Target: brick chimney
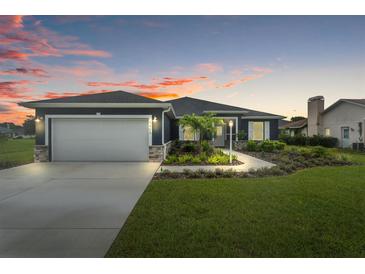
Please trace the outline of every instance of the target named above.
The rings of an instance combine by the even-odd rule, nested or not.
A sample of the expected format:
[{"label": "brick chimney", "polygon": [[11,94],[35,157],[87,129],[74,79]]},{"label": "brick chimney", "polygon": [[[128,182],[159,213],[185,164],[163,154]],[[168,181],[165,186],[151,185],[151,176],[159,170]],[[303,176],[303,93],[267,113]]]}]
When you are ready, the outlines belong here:
[{"label": "brick chimney", "polygon": [[322,96],[316,96],[308,99],[308,111],[307,115],[308,119],[308,136],[318,135],[322,135],[322,131],[321,124],[322,124],[321,119],[321,114],[324,110],[324,97]]}]

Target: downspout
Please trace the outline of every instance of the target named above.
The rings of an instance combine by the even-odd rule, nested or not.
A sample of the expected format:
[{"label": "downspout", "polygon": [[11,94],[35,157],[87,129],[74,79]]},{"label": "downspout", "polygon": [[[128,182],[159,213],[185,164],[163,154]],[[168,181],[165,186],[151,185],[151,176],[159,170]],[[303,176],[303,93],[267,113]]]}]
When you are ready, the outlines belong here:
[{"label": "downspout", "polygon": [[165,137],[164,126],[165,128],[164,121],[164,117],[165,113],[169,112],[171,109],[170,105],[167,109],[162,111],[162,139],[163,151],[164,149],[163,154],[163,158],[165,161],[166,157],[166,153],[167,155],[166,150],[165,141]]}]

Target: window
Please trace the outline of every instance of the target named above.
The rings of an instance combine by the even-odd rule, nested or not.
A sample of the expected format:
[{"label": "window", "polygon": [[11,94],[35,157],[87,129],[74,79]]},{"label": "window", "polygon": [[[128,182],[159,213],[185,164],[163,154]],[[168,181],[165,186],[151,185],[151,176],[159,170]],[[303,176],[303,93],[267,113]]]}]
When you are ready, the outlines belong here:
[{"label": "window", "polygon": [[252,122],[252,140],[263,140],[264,138],[264,122]]},{"label": "window", "polygon": [[343,139],[349,139],[349,128],[347,127],[343,127]]},{"label": "window", "polygon": [[331,136],[331,133],[330,128],[325,128],[325,136]]},{"label": "window", "polygon": [[196,140],[195,139],[194,132],[192,128],[190,127],[184,127],[183,132],[183,140],[190,141]]},{"label": "window", "polygon": [[249,121],[248,129],[249,131],[249,140],[254,140],[259,141],[266,140],[270,140],[270,121]]}]

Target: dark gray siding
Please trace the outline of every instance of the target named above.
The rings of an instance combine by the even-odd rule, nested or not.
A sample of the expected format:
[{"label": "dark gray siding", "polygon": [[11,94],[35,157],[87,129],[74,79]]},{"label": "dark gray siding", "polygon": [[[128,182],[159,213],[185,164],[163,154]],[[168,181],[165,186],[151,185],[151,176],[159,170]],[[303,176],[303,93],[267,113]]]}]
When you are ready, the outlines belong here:
[{"label": "dark gray siding", "polygon": [[171,140],[171,120],[165,112],[164,117],[164,141],[165,143]]},{"label": "dark gray siding", "polygon": [[162,108],[135,108],[131,109],[125,108],[107,108],[103,109],[95,108],[51,108],[47,109],[43,108],[41,109],[36,109],[36,117],[42,117],[41,122],[37,123],[36,130],[36,145],[44,145],[45,141],[44,118],[46,114],[64,114],[73,115],[94,114],[94,115],[98,112],[104,115],[152,115],[152,117],[157,117],[157,121],[152,123],[153,128],[152,135],[152,145],[162,145],[162,132],[161,128],[162,114]]},{"label": "dark gray siding", "polygon": [[270,139],[273,140],[278,140],[279,134],[279,124],[278,120],[270,120]]},{"label": "dark gray siding", "polygon": [[172,140],[179,140],[179,129],[178,120],[174,119],[171,121],[171,125],[170,134],[172,135],[170,135]]}]

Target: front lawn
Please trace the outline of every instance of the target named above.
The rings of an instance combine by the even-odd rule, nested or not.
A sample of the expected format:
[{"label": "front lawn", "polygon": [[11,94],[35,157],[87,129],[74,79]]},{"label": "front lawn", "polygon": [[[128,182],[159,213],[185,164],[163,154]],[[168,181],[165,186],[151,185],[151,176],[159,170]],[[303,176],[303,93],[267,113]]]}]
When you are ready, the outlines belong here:
[{"label": "front lawn", "polygon": [[33,162],[33,157],[34,139],[11,139],[4,141],[0,142],[0,169],[5,168],[21,165]]},{"label": "front lawn", "polygon": [[365,166],[356,165],[339,167],[322,167],[302,170],[289,176],[236,179],[222,179],[158,180],[151,183],[137,204],[108,253],[107,257],[365,257]]}]

